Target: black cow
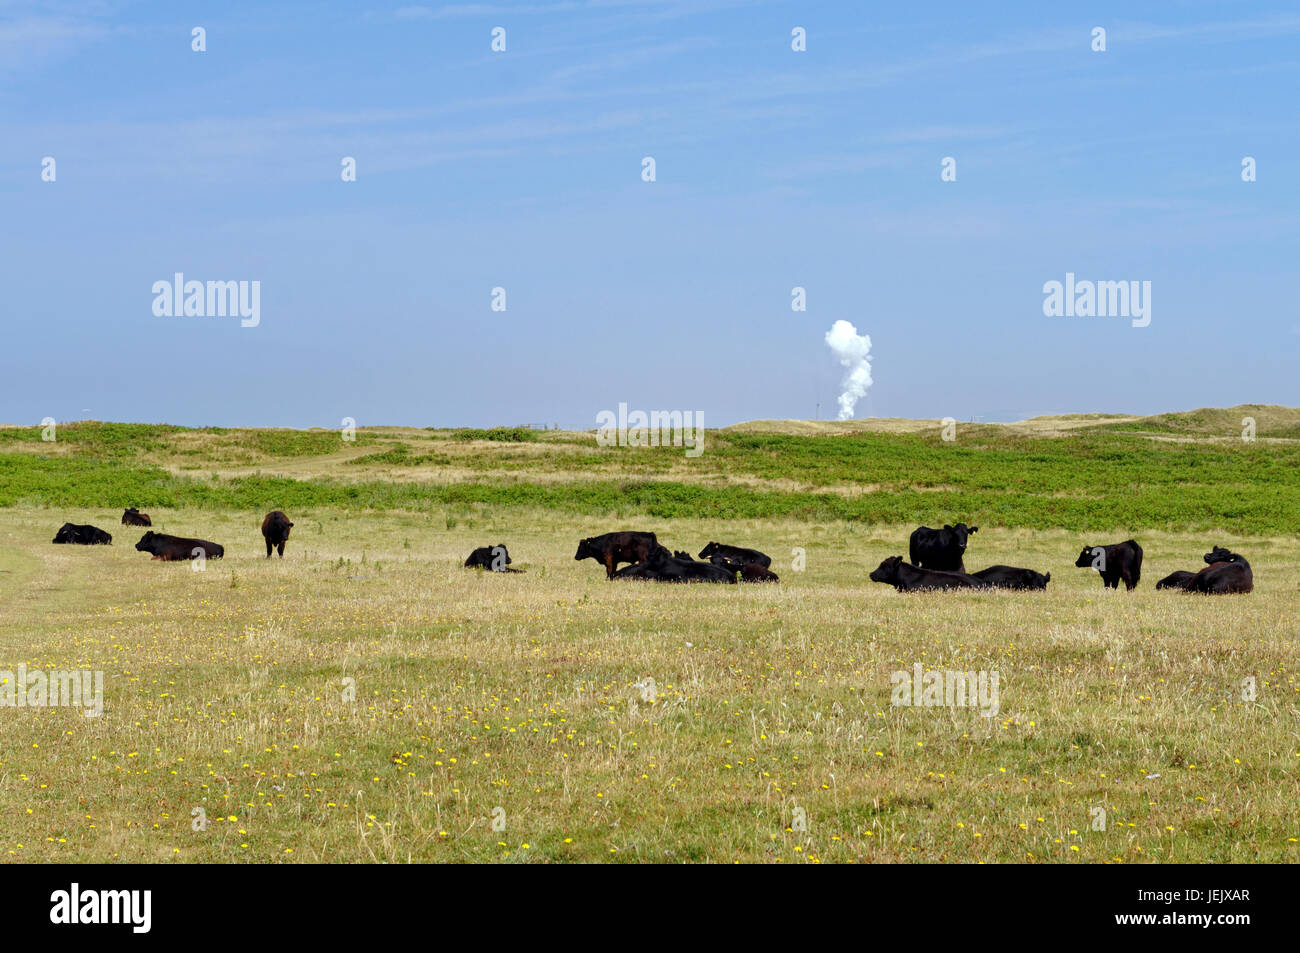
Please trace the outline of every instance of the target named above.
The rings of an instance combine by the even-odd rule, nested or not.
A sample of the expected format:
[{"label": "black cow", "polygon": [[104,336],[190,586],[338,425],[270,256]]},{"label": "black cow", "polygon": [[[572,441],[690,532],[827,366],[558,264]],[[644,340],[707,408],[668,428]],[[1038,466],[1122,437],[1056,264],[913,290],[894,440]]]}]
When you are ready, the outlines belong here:
[{"label": "black cow", "polygon": [[122,525],[139,526],[152,526],[151,520],[148,514],[142,513],[135,507],[130,507],[125,509],[121,521]]},{"label": "black cow", "polygon": [[1050,572],[1042,574],[1032,570],[1001,565],[995,565],[970,574],[975,578],[980,579],[994,587],[1016,590],[1045,590],[1050,580]]},{"label": "black cow", "polygon": [[893,556],[884,560],[877,569],[871,572],[869,578],[873,581],[893,585],[897,591],[906,592],[926,590],[968,589],[984,589],[991,588],[987,582],[962,572],[950,572],[922,569],[904,562],[901,556]]},{"label": "black cow", "polygon": [[1176,571],[1158,581],[1155,587],[1157,590],[1168,589],[1178,589],[1183,590],[1187,589],[1188,585],[1199,573],[1186,571]]},{"label": "black cow", "polygon": [[909,542],[909,556],[914,567],[947,572],[964,572],[964,555],[968,542],[969,535],[978,531],[978,527],[959,523],[954,526],[946,524],[942,529],[937,530],[922,526],[912,532]]},{"label": "black cow", "polygon": [[486,546],[476,548],[464,562],[466,568],[478,567],[493,572],[507,572],[516,573],[524,571],[509,567],[512,560],[504,543],[501,543],[494,547]]},{"label": "black cow", "polygon": [[205,558],[214,559],[224,557],[224,547],[208,541],[156,533],[151,530],[145,534],[135,546],[136,550],[151,553],[154,560],[179,561],[197,558],[196,550],[202,552]]},{"label": "black cow", "polygon": [[659,547],[655,533],[628,531],[621,531],[584,539],[580,541],[574,560],[595,559],[606,568],[607,578],[612,579],[619,563],[634,563],[645,562]]},{"label": "black cow", "polygon": [[1143,552],[1137,541],[1130,539],[1121,543],[1104,546],[1085,546],[1075,563],[1077,567],[1086,568],[1091,567],[1097,569],[1103,579],[1104,587],[1117,589],[1122,578],[1128,591],[1135,589],[1139,581]]},{"label": "black cow", "polygon": [[699,558],[715,561],[714,556],[722,556],[739,565],[756,564],[769,569],[772,559],[767,555],[757,550],[732,546],[715,542],[709,542],[698,554]]},{"label": "black cow", "polygon": [[740,582],[779,582],[779,577],[767,567],[757,562],[748,563],[720,554],[715,554],[710,558],[710,562],[731,572],[740,574]]},{"label": "black cow", "polygon": [[277,548],[279,556],[283,558],[285,545],[290,534],[290,530],[294,525],[282,511],[275,510],[267,514],[262,522],[261,529],[266,545],[266,557],[270,558],[273,548]]},{"label": "black cow", "polygon": [[613,578],[626,579],[643,579],[662,582],[679,582],[686,583],[705,582],[735,584],[736,580],[735,573],[713,563],[696,561],[687,555],[684,559],[674,555],[662,547],[657,547],[647,559],[618,571]]},{"label": "black cow", "polygon": [[91,525],[64,523],[51,542],[56,544],[111,545],[112,539],[110,534]]},{"label": "black cow", "polygon": [[1245,594],[1253,591],[1253,572],[1245,558],[1222,547],[1215,547],[1210,553],[1206,553],[1203,558],[1208,565],[1196,574],[1186,587],[1186,591],[1210,594]]}]

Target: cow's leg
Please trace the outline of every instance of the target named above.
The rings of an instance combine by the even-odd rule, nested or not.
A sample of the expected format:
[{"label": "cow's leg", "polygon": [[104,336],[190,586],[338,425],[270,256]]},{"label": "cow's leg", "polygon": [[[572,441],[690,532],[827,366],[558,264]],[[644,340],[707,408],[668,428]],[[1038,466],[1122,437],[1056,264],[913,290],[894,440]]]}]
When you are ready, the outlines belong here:
[{"label": "cow's leg", "polygon": [[607,579],[612,579],[614,575],[617,563],[612,553],[607,553],[605,557],[605,565],[607,572]]},{"label": "cow's leg", "polygon": [[1136,588],[1136,583],[1132,578],[1131,572],[1126,567],[1122,572],[1123,579],[1126,587],[1126,591],[1132,591]]},{"label": "cow's leg", "polygon": [[281,541],[278,543],[277,550],[280,558],[282,559],[284,555],[285,541]]},{"label": "cow's leg", "polygon": [[266,558],[270,558],[272,554],[273,545],[270,538],[266,536],[265,540],[266,546]]}]

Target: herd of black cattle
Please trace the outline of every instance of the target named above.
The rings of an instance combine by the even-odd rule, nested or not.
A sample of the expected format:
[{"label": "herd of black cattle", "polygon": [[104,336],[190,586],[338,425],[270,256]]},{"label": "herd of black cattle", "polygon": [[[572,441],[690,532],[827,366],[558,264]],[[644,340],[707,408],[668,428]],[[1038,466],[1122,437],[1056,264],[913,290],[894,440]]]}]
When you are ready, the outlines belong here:
[{"label": "herd of black cattle", "polygon": [[[757,550],[710,542],[695,556],[663,547],[652,532],[620,531],[581,540],[574,560],[594,559],[604,566],[608,579],[695,583],[778,582],[769,556]],[[909,539],[909,564],[900,556],[888,557],[870,575],[870,579],[905,591],[997,588],[1019,590],[1045,590],[1052,574],[998,564],[967,574],[964,559],[970,536],[979,528],[960,523],[937,529],[918,527]],[[1176,571],[1158,582],[1155,588],[1214,594],[1249,593],[1253,588],[1252,570],[1245,558],[1218,545],[1203,556],[1206,566],[1198,571]],[[1131,539],[1114,545],[1084,546],[1074,566],[1097,569],[1105,587],[1118,589],[1121,580],[1130,592],[1140,580],[1143,549]],[[225,547],[209,541],[161,534],[148,530],[136,545],[137,550],[151,553],[155,560],[222,559]],[[515,572],[505,543],[474,549],[463,566],[497,572]],[[266,515],[261,526],[268,559],[276,549],[281,559],[293,523],[278,509]],[[112,544],[111,535],[95,526],[64,523],[53,543]],[[122,525],[152,526],[151,518],[132,506],[123,512]]]}]

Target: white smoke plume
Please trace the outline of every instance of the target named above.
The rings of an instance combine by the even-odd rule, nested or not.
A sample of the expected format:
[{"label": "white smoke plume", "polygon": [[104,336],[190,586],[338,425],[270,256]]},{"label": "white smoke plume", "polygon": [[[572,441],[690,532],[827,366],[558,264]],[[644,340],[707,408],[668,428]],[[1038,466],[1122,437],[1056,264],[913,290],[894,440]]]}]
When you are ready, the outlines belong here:
[{"label": "white smoke plume", "polygon": [[842,383],[843,391],[838,398],[839,409],[838,420],[852,419],[857,401],[865,395],[872,382],[870,357],[871,341],[868,335],[859,335],[854,325],[846,320],[837,320],[825,336],[825,341],[841,364],[848,369]]}]

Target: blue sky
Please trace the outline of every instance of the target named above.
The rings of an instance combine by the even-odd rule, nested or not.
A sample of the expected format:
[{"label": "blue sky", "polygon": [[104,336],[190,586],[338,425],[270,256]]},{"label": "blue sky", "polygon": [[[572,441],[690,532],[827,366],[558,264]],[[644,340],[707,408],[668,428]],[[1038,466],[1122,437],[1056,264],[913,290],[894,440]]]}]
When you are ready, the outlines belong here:
[{"label": "blue sky", "polygon": [[[1300,258],[1300,9],[1289,3],[797,3],[727,0],[531,0],[522,3],[396,4],[77,2],[0,1],[0,305],[7,347],[0,351],[0,422],[34,424],[44,417],[228,425],[335,426],[347,415],[361,424],[594,426],[597,412],[618,407],[701,411],[708,427],[764,417],[833,417],[842,372],[823,336],[841,318],[872,338],[873,384],[857,415],[1006,420],[1042,413],[1113,411],[1144,413],[1251,402],[1300,405],[1300,309],[1295,275]],[[180,271],[189,279],[261,281],[261,324],[242,329],[237,319],[154,316],[152,285]],[[1066,276],[1152,282],[1151,326],[1114,318],[1045,318],[1042,285]],[[356,157],[357,182],[340,181],[341,157]],[[790,310],[792,287],[807,288],[807,312]],[[1256,158],[1258,181],[1241,181],[1242,157]],[[944,156],[957,159],[957,181],[939,180]],[[641,181],[642,157],[655,157],[657,181]],[[506,28],[506,52],[489,49],[495,26]],[[55,157],[57,181],[41,181],[43,157]],[[206,52],[190,50],[194,26],[206,29]],[[1093,27],[1107,29],[1105,53],[1091,50]],[[807,51],[791,50],[792,28],[806,29]],[[489,308],[496,286],[506,288],[507,311]]]}]

